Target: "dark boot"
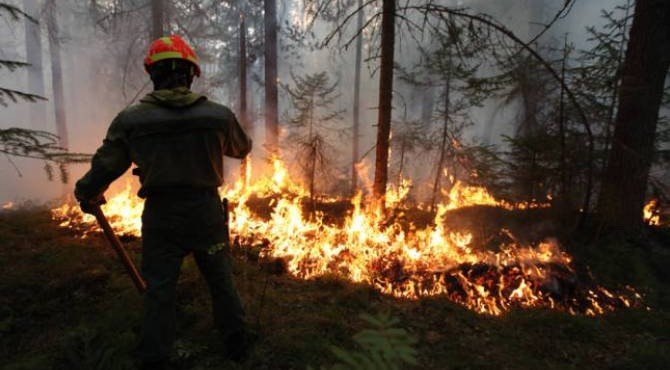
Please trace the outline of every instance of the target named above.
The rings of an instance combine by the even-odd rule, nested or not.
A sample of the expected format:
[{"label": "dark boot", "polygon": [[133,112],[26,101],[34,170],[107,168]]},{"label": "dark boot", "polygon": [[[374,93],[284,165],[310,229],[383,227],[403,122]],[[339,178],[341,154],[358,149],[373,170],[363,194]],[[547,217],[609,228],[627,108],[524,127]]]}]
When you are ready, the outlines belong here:
[{"label": "dark boot", "polygon": [[143,362],[140,368],[142,370],[167,370],[169,369],[167,360],[158,360],[160,361],[144,362]]},{"label": "dark boot", "polygon": [[242,330],[234,333],[228,336],[225,341],[227,354],[228,358],[236,362],[243,362],[251,352],[258,337],[256,334],[246,330]]}]

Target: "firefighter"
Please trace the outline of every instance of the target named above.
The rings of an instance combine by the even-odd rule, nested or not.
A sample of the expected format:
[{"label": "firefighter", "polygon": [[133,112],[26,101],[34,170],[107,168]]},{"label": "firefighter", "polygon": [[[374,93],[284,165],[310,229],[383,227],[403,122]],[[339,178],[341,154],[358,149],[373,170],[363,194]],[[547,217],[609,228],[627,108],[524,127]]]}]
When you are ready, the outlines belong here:
[{"label": "firefighter", "polygon": [[138,176],[141,184],[138,196],[146,199],[142,216],[142,274],[147,283],[141,338],[137,353],[144,369],[161,369],[166,367],[175,337],[175,290],[183,258],[192,253],[199,269],[207,282],[211,295],[215,325],[222,335],[229,358],[239,361],[244,358],[249,348],[249,337],[243,318],[244,313],[232,279],[230,250],[221,202],[217,190],[223,180],[223,155],[241,159],[250,152],[252,144],[230,109],[189,90],[193,79],[201,74],[197,56],[189,45],[177,35],[158,39],[151,44],[144,63],[155,89],[134,105],[120,112],[112,122],[102,145],[93,156],[90,170],[76,183],[75,195],[83,211],[90,213],[94,207],[105,202],[103,192],[134,163],[133,174]]}]

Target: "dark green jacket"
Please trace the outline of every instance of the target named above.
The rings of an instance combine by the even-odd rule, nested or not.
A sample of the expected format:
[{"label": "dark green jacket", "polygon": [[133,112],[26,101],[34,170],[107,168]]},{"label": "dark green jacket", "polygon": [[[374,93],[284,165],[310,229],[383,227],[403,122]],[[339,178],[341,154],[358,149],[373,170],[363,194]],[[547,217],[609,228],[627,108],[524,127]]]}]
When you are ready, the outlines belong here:
[{"label": "dark green jacket", "polygon": [[252,145],[250,138],[243,131],[233,113],[225,106],[209,101],[203,96],[196,94],[183,87],[171,90],[158,90],[147,95],[141,101],[118,114],[111,124],[102,145],[96,152],[92,160],[91,168],[76,184],[75,195],[78,200],[90,200],[102,194],[112,182],[124,173],[134,162],[137,167],[132,173],[138,175],[141,183],[140,196],[162,188],[214,188],[223,184],[223,155],[241,159],[248,154]]}]

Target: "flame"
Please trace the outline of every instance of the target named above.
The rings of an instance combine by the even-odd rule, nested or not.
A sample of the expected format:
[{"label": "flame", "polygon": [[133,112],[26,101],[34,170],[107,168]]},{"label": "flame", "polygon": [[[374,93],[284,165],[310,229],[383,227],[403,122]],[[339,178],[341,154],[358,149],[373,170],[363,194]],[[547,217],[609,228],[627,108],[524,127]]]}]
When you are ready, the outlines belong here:
[{"label": "flame", "polygon": [[[247,185],[241,180],[221,190],[221,194],[229,199],[231,206],[230,225],[237,249],[261,245],[261,258],[283,260],[288,273],[297,278],[309,279],[333,273],[354,282],[369,284],[385,294],[402,298],[415,299],[426,296],[442,295],[478,313],[499,315],[515,307],[547,307],[573,313],[594,315],[633,305],[637,301],[596,286],[584,289],[581,295],[566,296],[568,291],[575,291],[574,287],[561,290],[562,276],[574,274],[570,256],[563,252],[555,240],[547,240],[537,245],[520,245],[507,230],[500,231],[510,235],[511,242],[500,245],[495,251],[473,246],[473,235],[468,232],[456,232],[448,229],[446,222],[450,210],[473,205],[487,205],[512,209],[521,209],[546,206],[538,203],[513,204],[496,199],[483,188],[466,186],[458,181],[446,194],[449,202],[438,205],[433,223],[423,228],[390,219],[383,210],[360,193],[350,200],[350,210],[341,222],[327,223],[324,214],[318,211],[306,214],[303,205],[310,197],[303,185],[294,182],[283,162],[275,157],[272,161],[272,174],[253,181],[247,176]],[[112,197],[103,208],[115,230],[122,234],[140,236],[142,200],[131,195],[131,188],[128,183],[123,190]],[[54,219],[59,221],[61,226],[80,230],[83,237],[96,229],[93,217],[82,214],[76,206],[65,204],[51,211]],[[402,205],[409,192],[412,183],[404,179],[397,188],[390,187],[386,201],[387,209]],[[255,214],[248,200],[253,198],[269,198],[273,208],[268,219]],[[338,198],[321,197],[322,202],[346,201]],[[251,172],[251,160],[247,168]]]},{"label": "flame", "polygon": [[[465,186],[461,181],[456,181],[454,185],[448,193],[443,190],[443,194],[449,199],[448,210],[478,205],[494,206],[510,210],[518,209],[541,208],[551,207],[549,202],[539,203],[535,201],[527,202],[512,203],[502,200],[496,200],[484,187],[470,186]],[[547,200],[551,200],[551,196],[547,195]]]},{"label": "flame", "polygon": [[11,201],[9,201],[1,206],[1,209],[6,210],[10,210],[14,208],[15,204]]},{"label": "flame", "polygon": [[659,204],[657,199],[652,199],[643,207],[643,219],[646,224],[653,226],[659,226],[660,224]]},{"label": "flame", "polygon": [[[130,180],[127,180],[122,190],[109,199],[101,207],[116,232],[123,235],[139,236],[141,232],[141,216],[143,208],[143,201],[135,196],[132,185]],[[94,216],[82,213],[79,207],[76,203],[64,203],[63,205],[51,210],[53,219],[60,221],[59,225],[62,227],[75,229],[81,232],[81,237],[86,238],[92,232],[100,231]]]}]

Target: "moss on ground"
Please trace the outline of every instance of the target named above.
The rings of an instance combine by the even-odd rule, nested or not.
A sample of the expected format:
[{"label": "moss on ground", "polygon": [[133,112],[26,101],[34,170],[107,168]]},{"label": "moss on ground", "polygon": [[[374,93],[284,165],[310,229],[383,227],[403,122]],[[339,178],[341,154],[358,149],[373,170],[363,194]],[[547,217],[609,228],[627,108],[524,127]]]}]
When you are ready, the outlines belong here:
[{"label": "moss on ground", "polygon": [[[261,339],[247,363],[240,365],[228,362],[220,355],[222,344],[212,332],[208,292],[191,259],[184,264],[179,287],[178,331],[180,339],[176,346],[175,363],[183,369],[301,369],[334,362],[330,345],[351,348],[353,334],[365,327],[360,313],[388,312],[400,319],[403,326],[419,339],[419,369],[660,369],[670,364],[670,330],[668,265],[670,258],[667,237],[654,234],[645,237],[649,242],[602,239],[589,247],[568,245],[580,264],[589,265],[595,277],[606,286],[617,287],[628,283],[645,292],[652,310],[632,309],[592,318],[544,310],[517,310],[500,317],[480,316],[442,298],[405,301],[383,296],[367,286],[354,284],[329,276],[307,282],[265,273],[255,264],[238,257],[234,270],[250,324],[261,334]],[[99,235],[84,240],[67,230],[59,229],[44,209],[9,211],[0,215],[0,354],[2,369],[132,369],[132,353],[140,326],[142,302],[111,251]],[[139,256],[139,240],[127,244],[135,257]],[[267,281],[263,307],[259,319],[260,302]]]}]

